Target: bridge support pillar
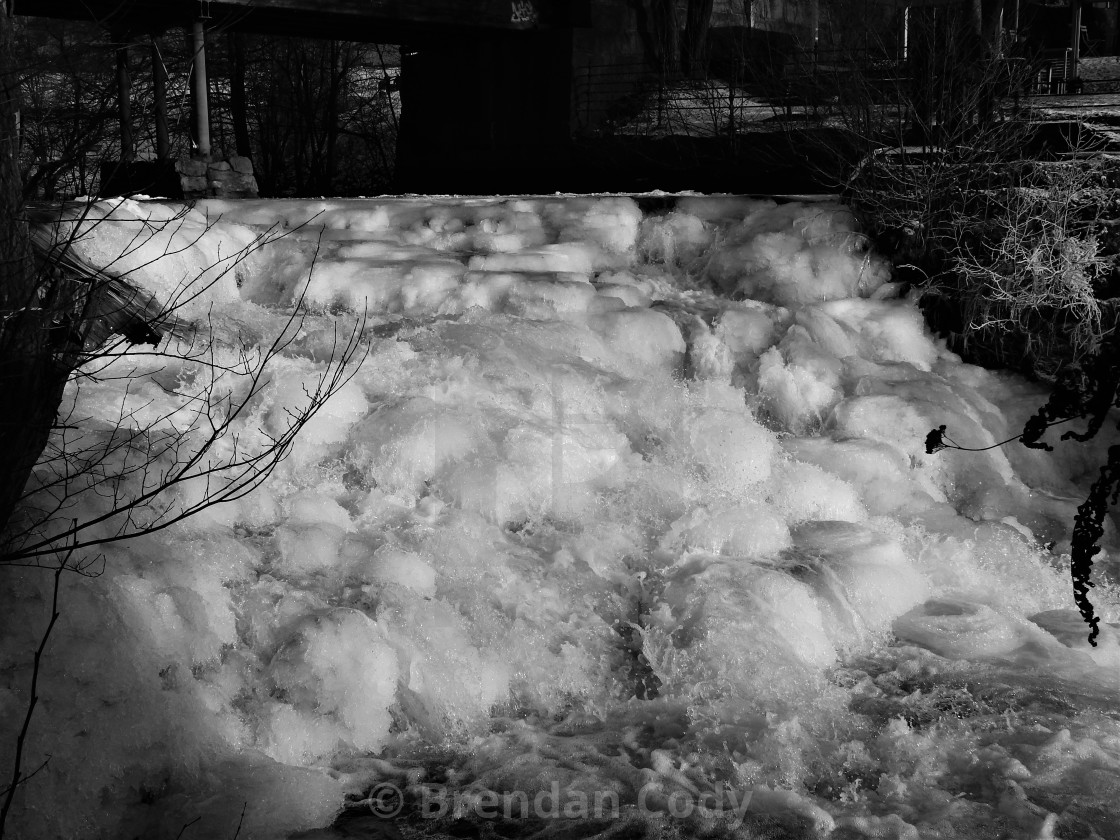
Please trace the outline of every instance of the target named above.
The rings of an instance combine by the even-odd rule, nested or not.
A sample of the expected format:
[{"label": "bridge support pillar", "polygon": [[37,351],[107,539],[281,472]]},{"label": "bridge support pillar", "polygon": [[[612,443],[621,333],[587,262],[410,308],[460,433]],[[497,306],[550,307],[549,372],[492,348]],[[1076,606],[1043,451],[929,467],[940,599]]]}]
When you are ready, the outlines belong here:
[{"label": "bridge support pillar", "polygon": [[570,154],[571,78],[571,31],[495,32],[429,41],[409,52],[402,51],[400,131],[397,146],[397,189],[405,192],[460,193],[552,192],[575,189],[566,163]]},{"label": "bridge support pillar", "polygon": [[191,37],[193,53],[193,71],[191,77],[191,87],[195,136],[195,156],[204,159],[209,157],[211,152],[210,141],[210,129],[208,103],[208,84],[206,62],[206,45],[204,24],[203,20],[195,20],[192,26]]}]

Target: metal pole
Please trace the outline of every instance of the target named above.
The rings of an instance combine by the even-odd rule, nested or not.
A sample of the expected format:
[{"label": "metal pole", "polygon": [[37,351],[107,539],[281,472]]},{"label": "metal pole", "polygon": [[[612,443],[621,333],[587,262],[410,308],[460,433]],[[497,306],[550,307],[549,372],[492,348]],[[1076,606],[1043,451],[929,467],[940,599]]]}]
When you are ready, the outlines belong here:
[{"label": "metal pole", "polygon": [[152,64],[153,91],[156,126],[156,136],[157,158],[162,161],[170,158],[170,146],[166,99],[166,75],[156,36],[152,35],[150,39],[150,56]]},{"label": "metal pole", "polygon": [[210,131],[208,105],[208,83],[206,66],[205,39],[204,25],[202,20],[196,20],[192,25],[193,52],[192,95],[196,132],[196,143],[195,156],[205,159],[210,157]]},{"label": "metal pole", "polygon": [[910,12],[910,7],[906,5],[903,9],[902,30],[902,59],[906,61],[909,57]]},{"label": "metal pole", "polygon": [[135,149],[131,123],[131,108],[130,104],[131,88],[128,61],[128,52],[124,34],[118,34],[117,38],[119,45],[116,50],[116,63],[118,95],[118,108],[121,146],[121,153],[120,158],[122,163],[127,163],[133,161],[135,154]]}]

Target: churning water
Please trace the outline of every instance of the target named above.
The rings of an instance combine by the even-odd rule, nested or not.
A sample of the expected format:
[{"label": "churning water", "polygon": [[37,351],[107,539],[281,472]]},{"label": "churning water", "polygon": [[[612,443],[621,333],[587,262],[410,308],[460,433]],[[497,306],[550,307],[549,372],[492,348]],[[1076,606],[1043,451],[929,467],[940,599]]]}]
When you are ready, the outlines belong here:
[{"label": "churning water", "polygon": [[[115,264],[160,296],[212,265],[231,268],[177,314],[210,336],[219,364],[272,340],[300,295],[309,314],[233,427],[243,448],[276,434],[326,366],[336,329],[366,309],[369,353],[359,370],[302,431],[290,455],[256,491],[162,532],[107,547],[100,577],[66,579],[24,764],[51,763],[18,793],[19,837],[234,837],[275,837],[328,825],[348,802],[350,836],[379,836],[378,813],[397,814],[402,831],[561,835],[889,838],[1120,837],[1120,635],[1108,624],[1093,649],[1072,602],[1065,556],[1074,511],[1107,443],[1061,444],[1053,454],[1010,446],[984,453],[924,452],[925,433],[944,422],[957,442],[979,447],[1014,435],[1045,394],[1020,379],[967,366],[931,335],[840,205],[695,196],[201,202],[181,219],[159,202],[94,204],[90,218],[112,214],[77,245],[92,260]],[[169,437],[185,426],[207,366],[136,353],[70,393],[86,435],[108,437],[148,417]],[[14,734],[27,699],[31,655],[48,616],[49,574],[6,571],[3,722]],[[287,233],[231,267],[230,257],[274,224]],[[1107,581],[1093,592],[1104,621],[1117,621],[1119,601]],[[92,516],[106,500],[81,497],[67,516]],[[210,395],[246,393],[235,380]]]}]

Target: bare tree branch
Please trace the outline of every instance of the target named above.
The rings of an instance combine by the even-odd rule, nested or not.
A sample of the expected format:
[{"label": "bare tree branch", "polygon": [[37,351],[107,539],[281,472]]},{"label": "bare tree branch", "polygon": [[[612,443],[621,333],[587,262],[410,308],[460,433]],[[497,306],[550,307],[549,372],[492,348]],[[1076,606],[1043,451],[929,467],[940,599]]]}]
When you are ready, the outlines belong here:
[{"label": "bare tree branch", "polygon": [[58,605],[61,577],[71,560],[74,550],[72,546],[60,559],[54,572],[50,614],[50,618],[34,653],[30,688],[22,725],[16,739],[15,754],[12,763],[11,780],[4,792],[4,798],[0,808],[0,838],[4,837],[7,818],[17,789],[47,765],[49,757],[34,772],[24,775],[22,767],[24,750],[34,713],[39,699],[38,690],[38,683],[41,672],[43,656],[51,634],[60,615]]}]

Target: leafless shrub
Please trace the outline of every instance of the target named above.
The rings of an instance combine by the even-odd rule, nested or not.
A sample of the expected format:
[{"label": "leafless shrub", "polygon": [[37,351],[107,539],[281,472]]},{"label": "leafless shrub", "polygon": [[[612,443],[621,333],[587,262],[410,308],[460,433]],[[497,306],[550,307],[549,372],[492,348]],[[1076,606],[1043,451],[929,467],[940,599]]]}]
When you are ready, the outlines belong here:
[{"label": "leafless shrub", "polygon": [[[1075,214],[1075,194],[1085,186],[1081,168],[1066,167],[1048,188],[1016,187],[992,197],[991,206],[998,211],[996,233],[988,240],[973,241],[962,235],[960,249],[953,255],[951,270],[957,286],[955,291],[964,303],[965,331],[974,341],[999,342],[1002,336],[1015,336],[1017,351],[1035,361],[1036,373],[1052,377],[1059,362],[1073,363],[1097,353],[1105,336],[1113,329],[1112,318],[1098,299],[1094,285],[1107,271],[1108,263],[1094,234],[1081,229]],[[961,218],[957,222],[963,233],[976,224],[974,219]]]},{"label": "leafless shrub", "polygon": [[[67,394],[35,472],[19,500],[19,517],[11,524],[0,555],[0,563],[33,564],[65,547],[75,552],[162,529],[216,504],[242,497],[262,482],[288,453],[298,433],[330,397],[352,377],[365,352],[361,339],[365,318],[357,316],[348,327],[336,327],[327,362],[306,389],[306,405],[290,409],[279,428],[247,440],[238,430],[269,381],[276,361],[291,349],[307,318],[302,295],[282,320],[273,338],[258,345],[256,336],[219,335],[211,317],[183,319],[184,309],[237,268],[245,259],[283,234],[272,227],[201,275],[184,280],[161,302],[127,284],[127,277],[197,244],[214,226],[177,238],[185,213],[157,223],[141,223],[115,262],[131,264],[126,274],[86,264],[78,254],[82,241],[99,234],[101,226],[116,224],[112,217],[94,218],[86,210],[62,215],[54,227],[40,291],[57,300],[65,299],[77,325],[60,352],[73,367]],[[81,391],[115,379],[125,381],[119,411],[108,426],[96,427],[82,414]],[[97,323],[123,310],[168,334],[150,349],[139,350],[134,337],[118,334],[106,338]],[[93,493],[100,499],[97,513],[73,521],[68,512]],[[136,256],[155,235],[171,233],[156,255],[137,264]],[[162,409],[141,393],[154,383],[172,402]],[[48,277],[49,270],[61,262],[70,270],[67,277]],[[123,286],[136,294],[127,300],[107,293]],[[53,287],[65,284],[80,287],[60,296]]]}]

